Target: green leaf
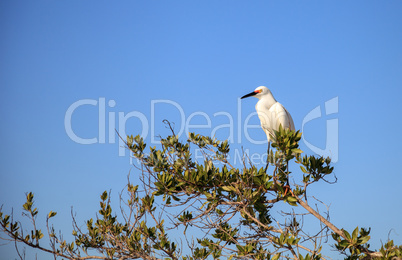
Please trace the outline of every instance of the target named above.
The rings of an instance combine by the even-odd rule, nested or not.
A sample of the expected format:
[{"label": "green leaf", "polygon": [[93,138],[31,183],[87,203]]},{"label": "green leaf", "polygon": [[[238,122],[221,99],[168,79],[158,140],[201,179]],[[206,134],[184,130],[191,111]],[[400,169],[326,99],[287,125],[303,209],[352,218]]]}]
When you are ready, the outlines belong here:
[{"label": "green leaf", "polygon": [[367,236],[360,238],[358,242],[359,244],[363,244],[367,243],[370,239],[370,236]]},{"label": "green leaf", "polygon": [[339,244],[340,246],[345,248],[349,246],[351,244],[346,240],[342,240]]},{"label": "green leaf", "polygon": [[48,215],[48,217],[49,219],[55,216],[56,216],[57,212],[50,211]]},{"label": "green leaf", "polygon": [[286,200],[290,205],[294,206],[297,206],[297,199],[295,197],[289,196],[287,198],[286,196]]},{"label": "green leaf", "polygon": [[273,181],[270,181],[266,183],[265,186],[265,187],[267,190],[271,188],[270,187],[273,185]]},{"label": "green leaf", "polygon": [[233,191],[233,192],[237,190],[233,187],[231,186],[223,186],[222,189],[229,192]]},{"label": "green leaf", "polygon": [[332,237],[335,241],[339,241],[340,235],[336,233],[332,233]]},{"label": "green leaf", "polygon": [[292,152],[295,153],[300,153],[298,154],[303,153],[303,151],[297,148],[292,149]]},{"label": "green leaf", "polygon": [[357,226],[352,233],[352,239],[353,241],[357,240],[357,237],[359,232],[359,228]]},{"label": "green leaf", "polygon": [[308,171],[304,168],[306,167],[300,166],[301,169],[303,173],[308,173]]},{"label": "green leaf", "polygon": [[107,191],[104,191],[101,196],[101,200],[105,201],[106,200],[108,196]]},{"label": "green leaf", "polygon": [[35,235],[36,238],[39,239],[43,238],[44,235],[43,234],[41,231],[42,230],[36,230]]},{"label": "green leaf", "polygon": [[171,196],[173,199],[173,200],[177,201],[181,201],[179,200],[181,199],[173,195]]},{"label": "green leaf", "polygon": [[278,253],[274,255],[271,259],[272,260],[278,260],[281,255],[282,254]]},{"label": "green leaf", "polygon": [[351,238],[350,234],[346,231],[347,230],[342,229],[343,232],[346,237],[346,238],[350,240]]}]

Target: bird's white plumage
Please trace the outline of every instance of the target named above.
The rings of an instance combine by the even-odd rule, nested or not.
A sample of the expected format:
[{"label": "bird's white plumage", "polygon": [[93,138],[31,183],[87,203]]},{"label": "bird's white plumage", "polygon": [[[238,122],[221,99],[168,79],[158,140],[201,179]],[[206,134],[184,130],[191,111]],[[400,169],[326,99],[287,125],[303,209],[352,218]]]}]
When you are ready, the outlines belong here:
[{"label": "bird's white plumage", "polygon": [[261,87],[256,88],[254,92],[256,94],[252,94],[253,92],[249,94],[259,99],[255,107],[260,120],[262,129],[263,129],[267,136],[268,142],[272,141],[270,135],[274,134],[274,130],[278,131],[280,124],[284,128],[295,130],[294,123],[292,118],[290,114],[283,105],[276,101],[272,94],[270,90],[264,86],[259,86]]}]

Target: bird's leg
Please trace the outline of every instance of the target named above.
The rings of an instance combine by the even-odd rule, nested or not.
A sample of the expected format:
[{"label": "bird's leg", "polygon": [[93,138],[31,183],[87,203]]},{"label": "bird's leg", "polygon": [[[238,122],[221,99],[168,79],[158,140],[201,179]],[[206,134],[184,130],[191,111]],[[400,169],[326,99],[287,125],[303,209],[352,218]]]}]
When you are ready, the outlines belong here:
[{"label": "bird's leg", "polygon": [[285,190],[284,195],[282,196],[286,196],[289,191],[290,193],[294,198],[295,196],[293,192],[290,188],[289,182],[287,179],[287,184],[284,186]]},{"label": "bird's leg", "polygon": [[265,173],[267,171],[269,164],[269,158],[270,146],[270,142],[268,142],[267,157],[267,164],[266,162]]},{"label": "bird's leg", "polygon": [[[289,191],[294,198],[295,196],[291,189],[290,190],[289,179],[289,175],[287,175],[286,184],[284,187],[285,188],[284,197]],[[288,164],[287,166],[287,173],[289,173],[288,167],[290,166]]]},{"label": "bird's leg", "polygon": [[290,192],[294,197],[294,195],[291,189],[290,188],[289,182],[287,179],[287,184],[283,187],[285,188],[284,195],[282,196],[286,196],[289,191],[290,191]]}]

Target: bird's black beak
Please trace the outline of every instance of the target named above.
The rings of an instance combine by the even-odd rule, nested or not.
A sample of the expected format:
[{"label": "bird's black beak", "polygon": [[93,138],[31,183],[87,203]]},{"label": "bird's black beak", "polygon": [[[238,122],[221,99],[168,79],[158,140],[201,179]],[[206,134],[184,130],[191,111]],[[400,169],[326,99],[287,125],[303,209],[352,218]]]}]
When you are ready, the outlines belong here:
[{"label": "bird's black beak", "polygon": [[256,92],[252,92],[250,93],[245,95],[241,97],[241,99],[256,95],[258,93]]}]

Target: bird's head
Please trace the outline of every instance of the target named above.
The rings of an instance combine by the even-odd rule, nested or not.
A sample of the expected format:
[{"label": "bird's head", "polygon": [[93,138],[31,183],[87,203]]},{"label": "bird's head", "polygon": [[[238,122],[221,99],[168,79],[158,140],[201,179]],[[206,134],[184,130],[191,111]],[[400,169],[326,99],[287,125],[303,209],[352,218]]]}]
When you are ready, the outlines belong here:
[{"label": "bird's head", "polygon": [[270,90],[266,87],[264,86],[260,86],[258,87],[252,92],[241,97],[241,99],[246,98],[252,96],[253,96],[259,99],[263,96],[269,94],[270,92]]}]

